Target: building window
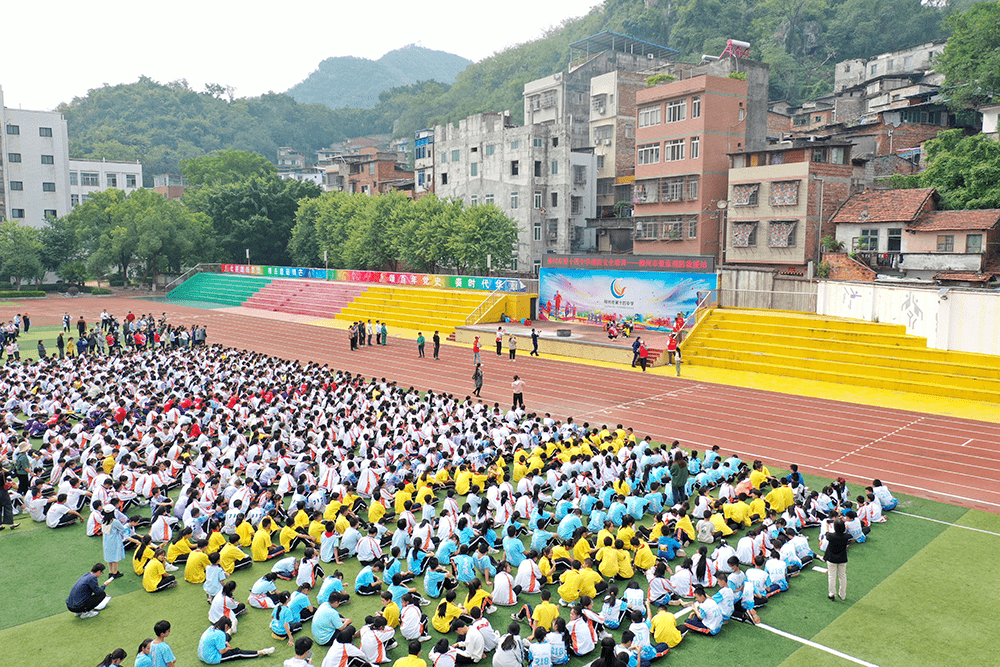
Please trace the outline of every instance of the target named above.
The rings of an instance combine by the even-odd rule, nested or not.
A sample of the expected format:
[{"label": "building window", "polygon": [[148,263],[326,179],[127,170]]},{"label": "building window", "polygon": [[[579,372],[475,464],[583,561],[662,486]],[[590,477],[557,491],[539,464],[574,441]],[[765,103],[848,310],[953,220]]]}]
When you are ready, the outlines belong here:
[{"label": "building window", "polygon": [[553,160],[552,162],[551,160],[551,174],[554,175],[558,175],[559,171],[559,163],[557,160]]},{"label": "building window", "polygon": [[581,185],[586,184],[587,180],[587,171],[586,166],[582,165],[573,165],[573,183]]},{"label": "building window", "polygon": [[887,252],[901,252],[902,228],[890,228],[887,232]]},{"label": "building window", "polygon": [[982,234],[968,234],[966,237],[966,253],[975,254],[982,253],[983,248],[982,239]]},{"label": "building window", "polygon": [[875,228],[876,229],[861,229],[861,236],[858,240],[858,250],[876,252],[879,248],[879,229]]},{"label": "building window", "polygon": [[735,207],[752,207],[758,205],[758,198],[759,184],[745,184],[743,185],[734,185],[733,190],[732,205]]},{"label": "building window", "polygon": [[670,123],[682,121],[686,119],[686,100],[676,100],[678,101],[669,102],[666,106],[666,115],[665,122]]},{"label": "building window", "polygon": [[533,237],[535,241],[541,241],[542,233],[542,226],[541,222],[535,222],[533,226]]},{"label": "building window", "polygon": [[664,220],[663,225],[663,238],[670,240],[680,240],[683,238],[684,228],[683,218],[674,217]]},{"label": "building window", "polygon": [[470,148],[470,153],[477,153],[478,151],[478,147],[476,146]]},{"label": "building window", "polygon": [[534,161],[534,177],[542,177],[542,161]]},{"label": "building window", "polygon": [[448,174],[446,173],[442,173],[441,176],[441,184],[443,185],[447,185],[448,183]]},{"label": "building window", "polygon": [[660,148],[659,144],[648,144],[646,145],[640,145],[637,150],[637,164],[642,165],[659,163],[660,159]]},{"label": "building window", "polygon": [[626,123],[624,127],[624,136],[630,139],[634,138],[635,134],[635,129],[634,125],[630,123]]},{"label": "building window", "polygon": [[78,172],[70,172],[69,176],[70,178],[69,182],[71,186],[75,186],[79,185],[79,176]]},{"label": "building window", "polygon": [[519,140],[514,140],[510,142],[510,149],[513,150],[518,150],[519,148],[519,144],[520,144]]},{"label": "building window", "polygon": [[770,202],[771,206],[796,206],[798,203],[798,197],[799,181],[785,181],[783,182],[772,182],[770,186]]},{"label": "building window", "polygon": [[470,175],[473,176],[478,176],[478,163],[472,162],[474,163],[470,163]]},{"label": "building window", "polygon": [[870,67],[870,75],[874,77],[877,73],[878,69],[878,65],[873,63]]},{"label": "building window", "polygon": [[[133,174],[126,174],[126,188],[133,188],[137,187],[137,175]],[[423,172],[420,173],[423,174]]]},{"label": "building window", "polygon": [[811,161],[817,163],[825,163],[827,159],[826,149],[816,148],[818,149],[813,149]]},{"label": "building window", "polygon": [[486,156],[490,156],[495,154],[495,145],[491,144],[485,147],[485,154]]},{"label": "building window", "polygon": [[510,194],[510,209],[515,210],[519,209],[519,192],[515,191]]},{"label": "building window", "polygon": [[25,210],[20,208],[11,208],[11,215],[12,219],[25,219]]},{"label": "building window", "polygon": [[477,206],[479,202],[478,201],[478,195],[472,195],[470,198],[470,205],[473,206]]},{"label": "building window", "polygon": [[534,196],[533,207],[536,209],[542,209],[542,191],[534,191]]},{"label": "building window", "polygon": [[43,212],[43,217],[47,219],[58,218],[57,210],[53,209],[45,209]]},{"label": "building window", "polygon": [[374,175],[376,171],[376,166],[375,162],[371,162],[368,166],[369,175]]},{"label": "building window", "polygon": [[448,155],[446,151],[441,153],[441,164],[447,164],[448,160]]},{"label": "building window", "polygon": [[581,213],[582,203],[582,197],[576,196],[571,196],[571,215],[578,215]]},{"label": "building window", "polygon": [[106,174],[106,187],[111,188],[117,188],[117,174]]},{"label": "building window", "polygon": [[694,96],[691,103],[692,109],[692,118],[699,118],[701,115],[701,100],[700,96]]},{"label": "building window", "polygon": [[517,272],[518,268],[518,258],[516,254],[512,256],[512,260],[511,264],[512,268],[512,271]]},{"label": "building window", "polygon": [[44,155],[44,154],[40,156],[41,158],[41,164],[46,165],[54,165],[54,155]]},{"label": "building window", "polygon": [[538,148],[542,148],[544,145],[543,139],[541,138],[535,137],[537,138],[533,138],[533,147]]},{"label": "building window", "polygon": [[666,202],[679,201],[683,200],[685,182],[683,178],[672,178],[670,179],[664,179],[660,181],[660,201]]},{"label": "building window", "polygon": [[19,135],[19,125],[7,124],[6,127],[6,133],[9,135]]},{"label": "building window", "polygon": [[74,207],[78,206],[80,202],[79,201],[79,195],[77,194],[71,194],[71,206]]},{"label": "building window", "polygon": [[519,160],[513,160],[510,164],[510,172],[511,176],[519,176]]},{"label": "building window", "polygon": [[559,141],[558,137],[553,137],[552,140],[552,146],[554,147],[558,147],[558,143]]},{"label": "building window", "polygon": [[99,174],[95,172],[80,172],[80,180],[82,186],[100,187]]},{"label": "building window", "polygon": [[733,247],[742,248],[747,248],[756,247],[756,239],[757,221],[747,222],[733,223],[732,227],[733,229],[732,243]]},{"label": "building window", "polygon": [[691,137],[690,142],[690,159],[698,159],[700,156],[700,137]]},{"label": "building window", "polygon": [[56,192],[56,187],[54,182],[42,182],[42,192]]},{"label": "building window", "polygon": [[610,125],[602,125],[594,128],[593,133],[595,141],[603,141],[610,140],[613,136],[614,130],[614,126],[609,124]]},{"label": "building window", "polygon": [[664,146],[664,162],[684,160],[685,146],[685,139],[678,139],[676,140],[667,141]]},{"label": "building window", "polygon": [[52,128],[48,127],[39,127],[39,137],[52,137],[53,133]]},{"label": "building window", "polygon": [[954,235],[937,235],[937,252],[954,252]]},{"label": "building window", "polygon": [[688,222],[688,239],[697,239],[698,221],[698,217],[693,215]]},{"label": "building window", "polygon": [[773,248],[786,248],[795,246],[795,235],[796,221],[772,221],[768,223],[768,247]]},{"label": "building window", "polygon": [[452,162],[456,162],[460,161],[460,150],[453,150],[451,153],[451,160]]},{"label": "building window", "polygon": [[10,191],[23,191],[23,181],[10,181],[9,186]]},{"label": "building window", "polygon": [[659,238],[660,222],[652,219],[650,220],[640,220],[636,222],[635,231],[635,239],[655,239]]},{"label": "building window", "polygon": [[8,163],[21,163],[21,153],[8,153]]},{"label": "building window", "polygon": [[660,107],[658,104],[657,106],[640,109],[638,113],[638,127],[642,128],[660,124]]},{"label": "building window", "polygon": [[688,200],[697,200],[699,193],[699,179],[697,176],[689,179],[687,183],[688,191]]},{"label": "building window", "polygon": [[489,205],[493,205],[494,203],[494,195],[492,194],[486,194],[484,198],[484,204]]},{"label": "building window", "polygon": [[603,170],[605,165],[605,156],[601,155],[596,156],[597,169],[599,170]]},{"label": "building window", "polygon": [[550,195],[551,207],[553,208],[557,208],[558,206],[558,193],[556,192],[551,192]]}]

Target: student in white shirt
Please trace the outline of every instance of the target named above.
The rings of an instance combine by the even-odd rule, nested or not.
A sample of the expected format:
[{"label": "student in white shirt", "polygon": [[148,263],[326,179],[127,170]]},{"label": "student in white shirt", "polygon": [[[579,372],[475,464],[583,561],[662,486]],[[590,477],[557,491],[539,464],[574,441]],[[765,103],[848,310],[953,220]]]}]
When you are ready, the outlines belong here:
[{"label": "student in white shirt", "polygon": [[61,492],[57,497],[56,502],[51,505],[46,513],[46,523],[49,528],[59,528],[71,525],[76,522],[82,520],[80,513],[72,509],[66,504],[67,498],[67,494]]},{"label": "student in white shirt", "polygon": [[694,610],[689,616],[685,624],[688,629],[709,636],[714,636],[720,633],[723,622],[722,611],[714,599],[707,597],[704,588],[697,586],[694,592],[695,599]]},{"label": "student in white shirt", "polygon": [[460,618],[453,622],[453,631],[462,639],[455,646],[458,650],[455,659],[457,664],[472,664],[479,663],[485,655],[485,648],[483,635],[479,630],[469,625]]},{"label": "student in white shirt", "polygon": [[596,645],[596,641],[592,631],[587,621],[578,605],[571,607],[570,616],[570,620],[567,625],[567,629],[570,635],[571,645],[567,647],[571,655],[580,656],[585,656],[591,653],[594,649]]},{"label": "student in white shirt", "polygon": [[367,659],[372,665],[376,665],[393,661],[388,657],[388,653],[398,645],[394,638],[394,629],[388,626],[384,617],[380,616],[366,617],[366,624],[360,629],[361,643],[361,648]]}]

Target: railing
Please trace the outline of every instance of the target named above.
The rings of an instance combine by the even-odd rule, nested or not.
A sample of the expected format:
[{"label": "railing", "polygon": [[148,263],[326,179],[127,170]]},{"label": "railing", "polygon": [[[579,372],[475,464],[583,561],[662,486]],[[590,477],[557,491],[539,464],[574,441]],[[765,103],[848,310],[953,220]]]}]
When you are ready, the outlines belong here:
[{"label": "railing", "polygon": [[866,264],[873,269],[898,269],[902,262],[902,254],[899,252],[856,251],[856,258]]},{"label": "railing", "polygon": [[748,308],[817,313],[817,292],[815,284],[809,283],[812,289],[806,292],[736,289],[726,289],[722,291],[719,306],[726,308]]},{"label": "railing", "polygon": [[221,272],[221,263],[201,263],[192,267],[176,278],[164,286],[163,290],[165,294],[170,292],[173,289],[181,285],[194,275],[198,273],[209,272],[217,273]]},{"label": "railing", "polygon": [[492,307],[496,305],[502,299],[506,297],[506,293],[499,290],[495,290],[488,295],[466,319],[465,325],[472,325],[480,323]]}]

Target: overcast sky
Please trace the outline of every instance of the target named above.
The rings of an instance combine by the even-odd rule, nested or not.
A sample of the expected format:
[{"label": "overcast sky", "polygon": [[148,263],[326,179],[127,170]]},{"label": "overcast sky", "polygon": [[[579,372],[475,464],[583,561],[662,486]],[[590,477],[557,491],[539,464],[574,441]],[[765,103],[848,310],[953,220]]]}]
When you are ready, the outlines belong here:
[{"label": "overcast sky", "polygon": [[348,55],[376,59],[385,53],[411,43],[457,54],[476,62],[505,47],[536,38],[566,18],[585,15],[600,0],[506,0],[502,2],[477,2],[473,0],[388,0],[307,2],[264,2],[260,0],[173,0],[105,5],[68,0],[40,4],[17,0],[5,4],[3,14],[8,47],[0,73],[6,107],[47,110],[106,83],[134,82],[141,74],[162,82],[185,78],[194,89],[201,90],[207,81],[235,86],[237,96],[255,96],[268,91],[282,92],[306,77],[326,57]]}]

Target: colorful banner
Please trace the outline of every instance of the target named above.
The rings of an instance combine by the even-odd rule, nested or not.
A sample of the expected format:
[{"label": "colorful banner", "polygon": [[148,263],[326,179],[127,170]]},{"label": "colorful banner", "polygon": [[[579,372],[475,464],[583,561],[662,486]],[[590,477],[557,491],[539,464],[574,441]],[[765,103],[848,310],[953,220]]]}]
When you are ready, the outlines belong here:
[{"label": "colorful banner", "polygon": [[611,269],[635,271],[660,271],[708,273],[715,271],[715,256],[707,255],[575,255],[546,254],[542,260],[541,268],[554,268]]},{"label": "colorful banner", "polygon": [[405,286],[476,290],[485,291],[526,292],[527,288],[521,281],[515,278],[456,276],[402,272],[363,271],[331,269],[230,264],[221,264],[221,272],[227,273],[282,278],[333,280],[348,282],[376,283]]},{"label": "colorful banner", "polygon": [[538,310],[537,319],[558,322],[577,322],[599,324],[611,321],[632,320],[641,328],[665,331],[671,330],[676,315],[681,312],[686,316],[693,312],[699,301],[699,295],[717,289],[717,275],[712,273],[688,273],[578,269],[544,269],[540,270]]}]

